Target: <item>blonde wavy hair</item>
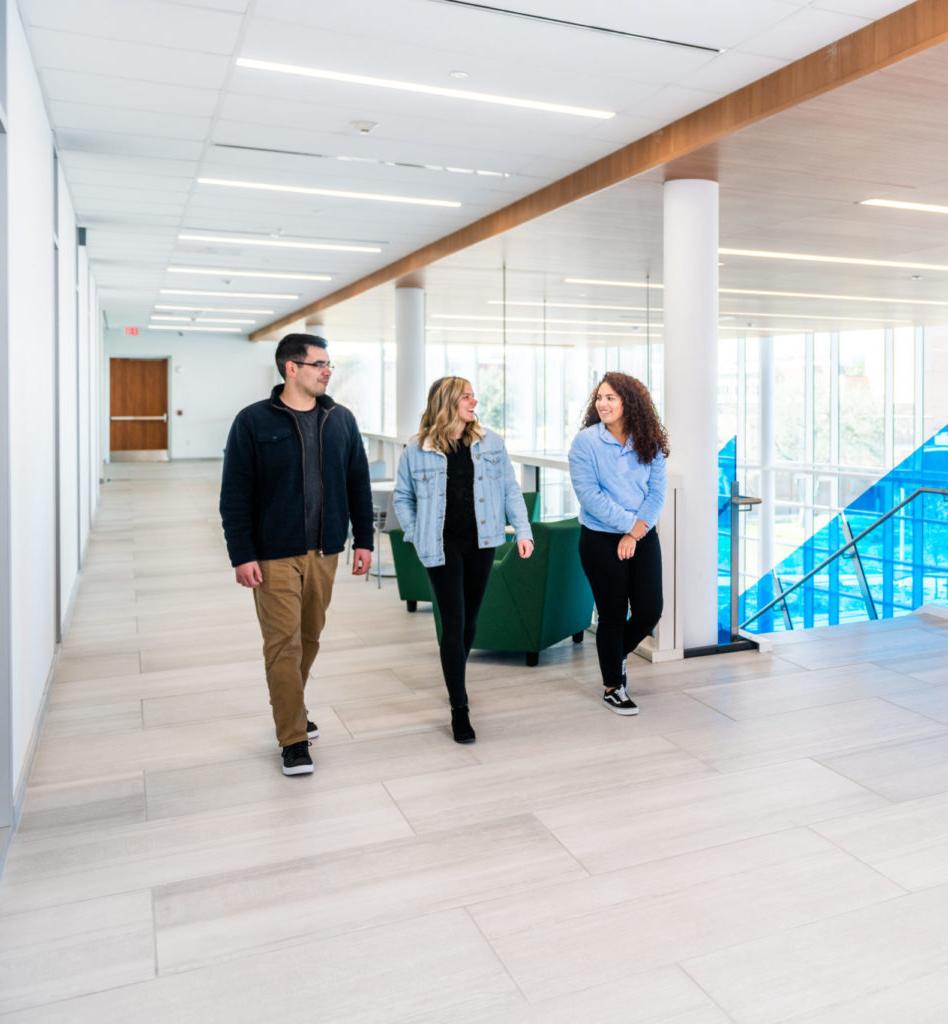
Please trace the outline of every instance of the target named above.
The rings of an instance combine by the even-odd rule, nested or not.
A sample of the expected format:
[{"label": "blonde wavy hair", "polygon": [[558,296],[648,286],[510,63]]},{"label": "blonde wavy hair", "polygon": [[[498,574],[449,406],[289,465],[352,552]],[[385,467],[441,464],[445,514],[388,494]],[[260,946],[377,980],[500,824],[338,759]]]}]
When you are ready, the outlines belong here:
[{"label": "blonde wavy hair", "polygon": [[418,433],[418,443],[421,448],[427,443],[437,451],[445,454],[456,449],[458,441],[455,437],[463,423],[464,428],[460,440],[468,446],[483,437],[483,430],[477,422],[465,423],[460,419],[458,408],[461,397],[471,386],[466,377],[446,376],[435,381],[429,389],[426,407],[421,418]]}]

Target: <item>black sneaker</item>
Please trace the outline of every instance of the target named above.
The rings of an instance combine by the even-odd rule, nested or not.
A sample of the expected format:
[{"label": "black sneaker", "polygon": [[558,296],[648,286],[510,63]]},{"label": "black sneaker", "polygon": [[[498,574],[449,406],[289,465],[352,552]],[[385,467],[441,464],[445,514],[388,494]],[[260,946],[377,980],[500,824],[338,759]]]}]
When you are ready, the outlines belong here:
[{"label": "black sneaker", "polygon": [[452,709],[452,731],[455,742],[463,744],[469,744],[475,742],[476,735],[469,718],[469,709],[465,707],[460,709]]},{"label": "black sneaker", "polygon": [[310,774],[314,772],[314,764],[308,750],[310,745],[309,741],[301,741],[282,748],[283,762],[283,774],[287,776]]},{"label": "black sneaker", "polygon": [[307,735],[309,739],[314,739],[320,736],[318,725],[310,721],[307,721]]},{"label": "black sneaker", "polygon": [[614,712],[621,715],[628,716],[637,715],[639,710],[634,701],[630,698],[624,685],[616,689],[603,694],[603,704]]}]

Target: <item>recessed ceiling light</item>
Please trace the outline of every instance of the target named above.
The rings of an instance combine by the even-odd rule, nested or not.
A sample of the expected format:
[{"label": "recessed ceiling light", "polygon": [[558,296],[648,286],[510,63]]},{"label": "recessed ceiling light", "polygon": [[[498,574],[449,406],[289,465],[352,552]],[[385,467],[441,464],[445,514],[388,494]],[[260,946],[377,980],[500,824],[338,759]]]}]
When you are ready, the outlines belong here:
[{"label": "recessed ceiling light", "polygon": [[235,292],[219,290],[194,290],[161,288],[159,294],[172,295],[205,296],[218,297],[251,298],[283,300],[297,300],[301,297],[297,294],[279,293],[263,293]]},{"label": "recessed ceiling light", "polygon": [[611,111],[497,95],[466,90],[421,84],[295,65],[245,58],[237,58],[236,65],[243,68],[276,72],[306,77],[396,90],[547,112],[564,114],[604,120],[613,118],[616,114]]},{"label": "recessed ceiling light", "polygon": [[944,205],[874,198],[860,201],[860,205],[906,210],[944,214],[948,214],[948,205]]},{"label": "recessed ceiling light", "polygon": [[156,314],[152,314],[151,319],[158,321],[170,321],[190,323],[194,318],[187,316],[161,315]]},{"label": "recessed ceiling light", "polygon": [[170,266],[165,269],[170,273],[177,273],[206,275],[222,277],[247,277],[276,279],[319,281],[328,281],[332,280],[331,276],[288,272],[274,272],[195,267]]},{"label": "recessed ceiling light", "polygon": [[165,310],[179,310],[199,312],[216,312],[246,314],[274,315],[276,310],[268,309],[236,308],[201,306],[196,306],[169,304],[156,304],[154,308]]},{"label": "recessed ceiling light", "polygon": [[866,258],[820,255],[814,254],[722,248],[718,252],[727,255],[769,259],[836,264],[944,271],[948,271],[948,265],[922,263],[913,261],[882,260]]},{"label": "recessed ceiling light", "polygon": [[370,246],[330,243],[292,241],[213,235],[183,233],[178,235],[178,240],[187,241],[283,248],[306,250],[369,253],[381,253],[383,248],[376,246]]},{"label": "recessed ceiling light", "polygon": [[149,324],[147,330],[158,331],[162,330],[169,331],[181,331],[211,333],[243,333],[239,328],[233,327],[205,327],[177,325],[167,325]]},{"label": "recessed ceiling light", "polygon": [[449,76],[454,79],[461,80],[469,78],[469,74],[465,71],[459,69],[457,70],[453,70],[449,72]]},{"label": "recessed ceiling light", "polygon": [[310,195],[349,199],[454,208],[461,207],[461,202],[448,200],[410,197],[386,194],[355,192],[354,191],[282,185],[270,183],[252,182],[237,180],[200,177],[197,180],[199,184],[226,187]]}]

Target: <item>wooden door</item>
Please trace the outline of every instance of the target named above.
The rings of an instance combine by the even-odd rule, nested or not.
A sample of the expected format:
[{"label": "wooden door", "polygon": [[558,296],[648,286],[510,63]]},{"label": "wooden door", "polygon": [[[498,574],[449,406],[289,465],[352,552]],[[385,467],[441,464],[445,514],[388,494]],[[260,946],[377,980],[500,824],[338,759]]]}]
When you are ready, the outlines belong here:
[{"label": "wooden door", "polygon": [[166,359],[139,359],[111,358],[110,363],[110,453],[128,456],[132,452],[143,458],[167,458],[168,440],[167,411],[168,364]]}]

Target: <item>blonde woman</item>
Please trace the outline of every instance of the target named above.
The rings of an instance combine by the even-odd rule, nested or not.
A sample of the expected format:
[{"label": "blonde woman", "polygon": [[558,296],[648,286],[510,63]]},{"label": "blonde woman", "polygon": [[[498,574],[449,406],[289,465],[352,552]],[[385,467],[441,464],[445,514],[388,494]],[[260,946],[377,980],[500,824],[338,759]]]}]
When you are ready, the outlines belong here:
[{"label": "blonde woman", "polygon": [[451,705],[453,737],[457,743],[474,743],[476,736],[470,722],[464,672],[476,629],[476,620],[489,577],[495,548],[505,541],[505,522],[509,520],[515,531],[519,555],[527,559],[533,552],[533,539],[525,504],[502,438],[476,422],[477,399],[469,381],[450,375],[432,383],[417,435],[406,447],[399,462],[393,504],[407,542],[411,542],[428,573],[441,617],[442,631],[440,650],[442,669]]}]

